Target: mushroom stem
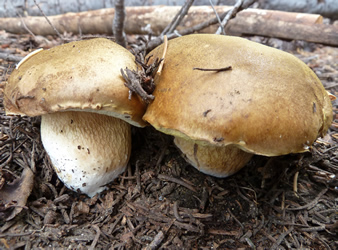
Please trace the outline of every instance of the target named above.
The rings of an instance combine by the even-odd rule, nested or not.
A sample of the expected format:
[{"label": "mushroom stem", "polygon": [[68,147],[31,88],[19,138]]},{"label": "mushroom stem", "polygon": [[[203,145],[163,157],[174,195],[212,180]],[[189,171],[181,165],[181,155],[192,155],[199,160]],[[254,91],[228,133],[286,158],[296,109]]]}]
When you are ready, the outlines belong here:
[{"label": "mushroom stem", "polygon": [[176,145],[182,152],[185,156],[187,161],[193,166],[203,173],[211,175],[217,177],[226,177],[234,174],[247,164],[253,155],[253,154],[245,152],[234,145],[222,146],[209,146],[197,144],[192,140],[187,140],[176,136],[174,141]]},{"label": "mushroom stem", "polygon": [[131,129],[129,124],[119,119],[109,116],[86,112],[79,112],[69,111],[44,115],[42,116],[41,125],[41,139],[45,149],[51,160],[53,166],[58,176],[64,183],[67,187],[75,191],[80,191],[91,197],[105,189],[104,185],[112,181],[120,175],[125,169],[129,160],[131,148]]}]

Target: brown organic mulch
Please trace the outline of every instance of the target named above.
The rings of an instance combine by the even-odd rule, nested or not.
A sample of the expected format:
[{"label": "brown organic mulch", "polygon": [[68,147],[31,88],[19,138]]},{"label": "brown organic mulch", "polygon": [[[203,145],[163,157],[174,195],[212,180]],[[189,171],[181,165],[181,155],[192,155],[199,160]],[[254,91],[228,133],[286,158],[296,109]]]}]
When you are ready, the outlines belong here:
[{"label": "brown organic mulch", "polygon": [[[109,185],[109,189],[92,198],[69,191],[58,179],[41,144],[39,132],[40,119],[5,115],[1,94],[0,104],[0,249],[66,248],[71,249],[247,249],[285,249],[289,248],[336,249],[338,244],[338,102],[334,102],[334,122],[326,136],[317,140],[310,153],[270,158],[255,156],[246,167],[232,177],[220,179],[204,175],[186,163],[173,144],[171,137],[161,134],[150,127],[133,129],[133,153],[128,169],[120,178]],[[309,65],[317,74],[327,89],[333,94],[338,95],[338,49],[301,42],[289,42],[252,36],[254,40],[289,51]],[[62,42],[52,37],[33,37],[26,35],[17,36],[0,31],[0,53],[5,53],[10,60],[0,59],[1,88],[15,65],[14,60],[27,54],[29,50],[39,47],[52,47]]]}]

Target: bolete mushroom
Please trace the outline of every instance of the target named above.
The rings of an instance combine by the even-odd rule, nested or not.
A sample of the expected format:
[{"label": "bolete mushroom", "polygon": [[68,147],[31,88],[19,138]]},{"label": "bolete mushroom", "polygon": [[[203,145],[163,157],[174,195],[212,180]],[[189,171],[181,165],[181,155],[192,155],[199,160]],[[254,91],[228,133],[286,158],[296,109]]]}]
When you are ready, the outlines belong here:
[{"label": "bolete mushroom", "polygon": [[[203,34],[193,34],[174,39],[169,42],[163,68],[161,74],[155,77],[156,88],[153,94],[156,99],[149,105],[143,118],[158,130],[175,137],[175,143],[185,155],[190,163],[201,171],[214,176],[223,177],[233,174],[244,166],[249,160],[253,154],[268,156],[275,156],[308,151],[311,146],[318,136],[322,136],[327,132],[332,120],[332,106],[328,95],[320,81],[311,69],[300,60],[291,54],[238,37]],[[163,50],[163,45],[156,48],[147,55],[155,58],[160,56]]]},{"label": "bolete mushroom", "polygon": [[4,104],[8,115],[42,116],[41,123],[41,139],[59,178],[71,189],[85,193],[91,197],[104,189],[104,185],[111,181],[124,171],[129,160],[131,148],[131,131],[130,124],[141,127],[146,124],[142,119],[146,105],[135,96],[128,100],[128,89],[124,85],[124,80],[120,72],[121,68],[137,69],[133,55],[126,49],[107,39],[99,38],[68,43],[48,50],[43,50],[23,59],[12,73],[5,88],[4,97]]}]

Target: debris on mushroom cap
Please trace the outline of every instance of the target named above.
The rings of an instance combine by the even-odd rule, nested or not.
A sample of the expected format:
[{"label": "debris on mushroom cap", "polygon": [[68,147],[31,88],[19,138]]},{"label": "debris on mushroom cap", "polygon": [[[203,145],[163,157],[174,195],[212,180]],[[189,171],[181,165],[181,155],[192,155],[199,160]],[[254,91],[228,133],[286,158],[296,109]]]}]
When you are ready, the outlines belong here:
[{"label": "debris on mushroom cap", "polygon": [[[317,137],[326,133],[332,121],[332,106],[328,95],[320,81],[308,66],[291,54],[237,37],[202,34],[197,34],[180,37],[169,41],[164,67],[161,75],[155,78],[156,89],[153,94],[156,99],[149,105],[143,118],[157,129],[165,133],[191,140],[198,144],[224,146],[233,144],[247,152],[262,155],[273,156],[307,151]],[[163,50],[162,45],[156,48],[148,54],[155,58],[160,56]],[[215,69],[229,68],[225,71],[216,70],[212,71],[194,70],[194,68]]]},{"label": "debris on mushroom cap", "polygon": [[131,148],[131,130],[129,124],[117,118],[93,113],[68,111],[50,114],[42,116],[41,123],[41,134],[43,145],[53,164],[53,166],[58,176],[64,183],[70,189],[84,193],[91,197],[105,189],[104,185],[112,181],[120,175],[125,169],[129,160]]},{"label": "debris on mushroom cap", "polygon": [[196,144],[191,140],[187,140],[176,136],[174,141],[176,146],[183,152],[187,162],[196,168],[201,172],[218,177],[227,177],[235,173],[245,166],[251,158],[252,158],[253,154],[245,152],[236,146],[230,145],[222,147],[211,145],[208,146]]},{"label": "debris on mushroom cap", "polygon": [[122,119],[136,126],[142,127],[147,124],[141,119],[147,106],[134,95],[128,101],[128,89],[124,85],[124,81],[119,69],[127,67],[131,69],[137,69],[134,57],[129,51],[117,44],[107,39],[101,38],[86,40],[73,42],[42,51],[24,59],[12,73],[5,88],[4,102],[7,114],[14,114],[34,116],[61,111],[74,110],[80,111],[95,112],[112,116]]}]

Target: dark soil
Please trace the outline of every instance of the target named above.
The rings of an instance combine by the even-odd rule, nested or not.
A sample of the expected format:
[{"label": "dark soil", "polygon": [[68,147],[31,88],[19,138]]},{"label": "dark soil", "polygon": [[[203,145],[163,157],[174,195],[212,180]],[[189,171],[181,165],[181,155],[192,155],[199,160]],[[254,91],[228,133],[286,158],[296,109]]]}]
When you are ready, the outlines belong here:
[{"label": "dark soil", "polygon": [[[171,137],[161,134],[150,127],[143,129],[133,128],[133,149],[132,156],[128,169],[120,178],[109,185],[109,189],[92,198],[68,190],[58,179],[41,144],[39,133],[39,118],[5,116],[1,95],[0,103],[0,192],[9,187],[19,192],[21,202],[5,201],[0,196],[0,249],[66,248],[71,249],[203,249],[284,249],[289,248],[336,249],[338,244],[338,141],[338,102],[334,102],[334,121],[327,136],[317,140],[309,153],[270,158],[255,156],[246,167],[232,177],[220,179],[204,175],[186,163],[174,145]],[[252,36],[251,39],[282,49],[294,54],[311,67],[319,77],[328,91],[338,96],[338,48],[303,42],[289,42]],[[0,30],[1,47],[0,52],[9,54],[11,60],[0,59],[1,88],[5,86],[6,81],[15,64],[15,57],[21,57],[27,54],[29,50],[39,47],[49,48],[62,42],[54,37],[34,37],[27,35],[12,35]],[[34,185],[26,203],[25,192],[30,182]],[[30,169],[33,174],[28,178],[24,169]]]}]

